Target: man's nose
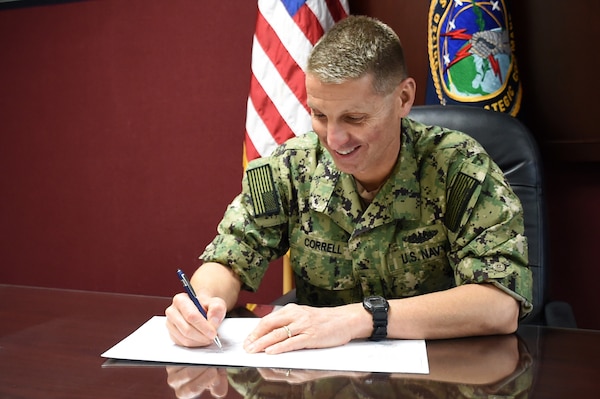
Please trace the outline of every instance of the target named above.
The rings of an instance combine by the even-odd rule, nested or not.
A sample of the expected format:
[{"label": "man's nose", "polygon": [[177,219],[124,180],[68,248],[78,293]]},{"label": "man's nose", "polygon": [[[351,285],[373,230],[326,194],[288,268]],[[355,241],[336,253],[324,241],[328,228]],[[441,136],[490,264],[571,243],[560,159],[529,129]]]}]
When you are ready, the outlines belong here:
[{"label": "man's nose", "polygon": [[330,148],[335,149],[339,149],[343,147],[349,140],[349,136],[347,132],[343,127],[338,124],[332,123],[327,124],[327,143]]}]

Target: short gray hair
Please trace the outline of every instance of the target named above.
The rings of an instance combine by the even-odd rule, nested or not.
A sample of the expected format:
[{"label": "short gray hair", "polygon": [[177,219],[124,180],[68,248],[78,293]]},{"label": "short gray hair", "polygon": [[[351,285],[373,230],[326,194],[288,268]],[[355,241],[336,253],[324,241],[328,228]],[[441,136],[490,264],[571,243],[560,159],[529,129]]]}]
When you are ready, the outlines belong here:
[{"label": "short gray hair", "polygon": [[403,49],[399,38],[390,27],[377,19],[365,16],[349,16],[336,24],[318,41],[309,57],[307,65],[307,73],[313,75],[322,82],[338,84],[351,79],[357,79],[371,72],[374,77],[373,87],[377,93],[387,94],[394,90],[407,76],[407,71],[404,58]]}]

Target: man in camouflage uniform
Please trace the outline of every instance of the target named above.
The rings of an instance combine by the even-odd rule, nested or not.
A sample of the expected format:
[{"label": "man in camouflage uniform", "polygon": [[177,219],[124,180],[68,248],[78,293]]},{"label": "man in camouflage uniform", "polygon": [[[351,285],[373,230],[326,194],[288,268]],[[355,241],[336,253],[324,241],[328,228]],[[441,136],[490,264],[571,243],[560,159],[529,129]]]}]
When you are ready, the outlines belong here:
[{"label": "man in camouflage uniform", "polygon": [[499,169],[477,142],[462,133],[424,125],[406,118],[414,101],[416,82],[407,76],[401,44],[395,33],[387,26],[372,18],[351,16],[336,25],[315,47],[308,61],[306,84],[314,131],[281,145],[271,156],[251,162],[244,177],[242,193],[230,204],[218,229],[219,234],[200,257],[205,261],[191,279],[209,316],[207,323],[185,295],[177,295],[166,312],[168,329],[175,343],[187,346],[209,345],[226,311],[235,305],[240,289],[256,290],[270,262],[290,251],[299,305],[290,305],[263,318],[246,343],[247,351],[274,353],[298,349],[341,345],[353,339],[371,337],[374,320],[360,302],[369,295],[380,295],[389,301],[387,336],[391,338],[439,338],[508,333],[515,331],[519,319],[531,311],[532,279],[527,264],[527,242],[523,234],[522,206]]}]

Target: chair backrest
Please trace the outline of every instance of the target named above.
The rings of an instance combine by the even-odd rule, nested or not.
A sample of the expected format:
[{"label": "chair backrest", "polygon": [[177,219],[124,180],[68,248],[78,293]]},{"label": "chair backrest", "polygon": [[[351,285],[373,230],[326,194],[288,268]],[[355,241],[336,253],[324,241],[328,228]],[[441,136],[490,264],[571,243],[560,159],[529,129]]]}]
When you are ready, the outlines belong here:
[{"label": "chair backrest", "polygon": [[413,107],[409,117],[425,124],[442,126],[467,133],[478,141],[502,170],[514,191],[521,201],[524,209],[525,234],[529,244],[529,264],[533,274],[533,298],[534,310],[525,321],[529,323],[539,323],[543,317],[543,309],[546,302],[546,283],[547,279],[546,254],[546,226],[545,203],[542,180],[541,159],[537,145],[530,132],[519,120],[507,114],[487,110],[471,106],[453,106],[428,105]]}]

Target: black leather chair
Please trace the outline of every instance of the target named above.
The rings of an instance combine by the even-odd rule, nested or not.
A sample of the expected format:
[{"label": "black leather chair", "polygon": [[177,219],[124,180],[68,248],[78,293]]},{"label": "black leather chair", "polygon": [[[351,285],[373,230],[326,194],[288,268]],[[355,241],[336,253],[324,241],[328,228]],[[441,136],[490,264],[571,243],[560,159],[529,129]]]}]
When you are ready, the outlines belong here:
[{"label": "black leather chair", "polygon": [[[547,294],[548,271],[547,260],[547,231],[541,160],[537,144],[528,129],[518,119],[506,114],[469,106],[453,106],[428,105],[424,106],[414,106],[409,116],[418,121],[431,125],[437,125],[464,132],[478,140],[506,175],[508,181],[522,203],[524,210],[525,231],[529,244],[529,260],[534,280],[533,297],[534,311],[523,321],[524,323],[576,328],[576,323],[570,305],[561,301],[549,301]],[[284,304],[295,301],[295,291],[293,290],[274,302],[276,304]]]}]

